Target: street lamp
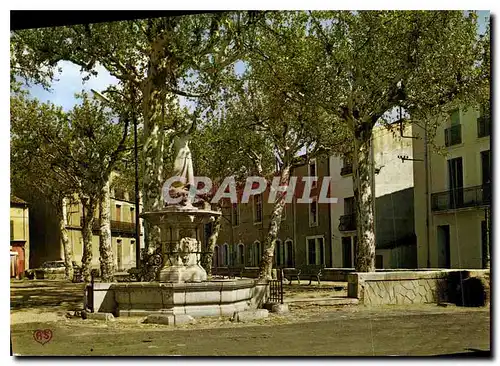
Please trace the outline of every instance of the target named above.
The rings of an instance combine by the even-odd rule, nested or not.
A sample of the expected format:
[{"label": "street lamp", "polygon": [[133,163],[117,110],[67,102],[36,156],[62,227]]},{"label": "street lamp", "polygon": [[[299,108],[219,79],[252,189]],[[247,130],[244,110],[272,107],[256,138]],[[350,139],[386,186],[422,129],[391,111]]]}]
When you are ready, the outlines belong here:
[{"label": "street lamp", "polygon": [[[132,117],[134,129],[134,154],[135,176],[135,229],[136,251],[136,268],[140,267],[140,222],[139,211],[140,207],[139,192],[139,184],[138,161],[138,155],[137,132],[137,120],[134,107],[132,110]],[[93,89],[90,90],[98,97],[108,103],[112,104],[109,99]],[[127,99],[125,95],[118,91],[107,91],[110,92],[114,92],[121,95],[125,99]],[[135,102],[135,98],[131,98],[133,103],[134,100]],[[132,94],[134,91],[132,88]]]}]

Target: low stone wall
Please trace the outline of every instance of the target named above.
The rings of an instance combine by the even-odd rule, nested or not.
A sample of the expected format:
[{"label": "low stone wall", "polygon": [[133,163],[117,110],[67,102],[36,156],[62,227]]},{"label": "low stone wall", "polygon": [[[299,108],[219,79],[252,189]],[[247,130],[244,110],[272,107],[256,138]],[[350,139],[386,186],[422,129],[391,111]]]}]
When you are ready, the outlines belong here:
[{"label": "low stone wall", "polygon": [[235,312],[259,307],[267,300],[268,292],[267,281],[257,281],[249,279],[241,280],[219,280],[196,283],[182,283],[178,284],[153,282],[147,283],[94,283],[92,294],[86,296],[86,303],[96,312],[108,312],[120,316],[142,316],[152,314],[187,314],[195,317],[200,316],[212,316],[231,315]]},{"label": "low stone wall", "polygon": [[397,304],[416,304],[450,302],[462,305],[468,305],[473,299],[466,298],[466,293],[471,294],[471,290],[463,291],[471,281],[467,282],[470,278],[481,278],[488,277],[488,294],[484,296],[489,299],[489,270],[418,270],[416,271],[397,271],[362,273],[352,273],[348,275],[348,297],[357,298],[360,304],[368,305]]},{"label": "low stone wall", "polygon": [[[354,269],[336,268],[325,268],[322,275],[321,280],[324,281],[347,282],[347,275],[354,272]],[[245,267],[242,272],[243,278],[258,278],[259,267]],[[228,267],[219,267],[217,268],[212,268],[212,275],[227,276],[230,274]]]}]

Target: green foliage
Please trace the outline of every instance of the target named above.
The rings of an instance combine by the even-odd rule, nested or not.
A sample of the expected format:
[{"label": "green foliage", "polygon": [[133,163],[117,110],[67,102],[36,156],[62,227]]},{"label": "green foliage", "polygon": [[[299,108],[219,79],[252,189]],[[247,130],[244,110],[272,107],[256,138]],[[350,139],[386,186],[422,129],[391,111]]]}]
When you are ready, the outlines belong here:
[{"label": "green foliage", "polygon": [[485,44],[477,36],[477,17],[475,13],[465,14],[461,11],[363,11],[357,12],[339,11],[311,12],[311,30],[310,39],[316,49],[315,53],[322,56],[316,80],[317,101],[342,120],[353,118],[360,123],[365,123],[372,127],[383,114],[399,104],[409,111],[421,110],[436,113],[458,97],[467,104],[475,101],[482,80],[480,76],[482,72],[481,61],[485,59]]},{"label": "green foliage", "polygon": [[61,204],[63,197],[74,192],[79,183],[74,176],[66,173],[70,163],[65,157],[64,146],[58,143],[67,130],[67,120],[61,108],[49,103],[41,103],[37,100],[28,99],[26,93],[11,95],[11,138],[10,142],[11,160],[11,185],[13,191],[36,192],[44,196],[57,207]]},{"label": "green foliage", "polygon": [[157,50],[155,46],[161,47],[165,57],[163,61],[168,65],[159,77],[166,80],[166,84],[157,87],[165,88],[174,93],[189,94],[208,93],[210,84],[216,81],[219,71],[238,58],[243,40],[252,35],[242,30],[252,25],[256,16],[250,12],[225,12],[216,13],[136,20],[50,28],[19,30],[11,33],[11,73],[47,86],[54,77],[54,71],[58,62],[62,60],[73,62],[90,74],[96,74],[96,65],[101,64],[114,76],[123,82],[131,82],[140,89],[142,80],[156,71],[150,68],[150,62]]},{"label": "green foliage", "polygon": [[114,117],[112,112],[99,102],[90,98],[88,94],[81,94],[82,103],[66,113],[60,108],[48,103],[41,103],[35,99],[30,99],[24,94],[11,96],[11,145],[12,185],[31,184],[49,198],[55,196],[54,205],[64,197],[77,193],[81,195],[98,197],[116,163],[126,153],[125,142],[128,130],[125,122],[119,123]]}]

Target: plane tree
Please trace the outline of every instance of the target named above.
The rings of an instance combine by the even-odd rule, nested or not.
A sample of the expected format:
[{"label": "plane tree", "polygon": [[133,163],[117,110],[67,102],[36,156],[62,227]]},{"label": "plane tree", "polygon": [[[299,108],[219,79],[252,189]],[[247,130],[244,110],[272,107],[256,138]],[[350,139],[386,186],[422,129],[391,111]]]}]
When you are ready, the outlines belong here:
[{"label": "plane tree", "polygon": [[[252,39],[252,25],[258,16],[253,12],[218,12],[204,14],[163,17],[139,20],[77,25],[62,27],[24,30],[11,32],[11,76],[20,76],[32,81],[48,85],[53,78],[59,61],[65,60],[81,66],[82,70],[94,76],[99,65],[123,83],[124,88],[134,90],[140,102],[143,125],[143,179],[142,194],[145,211],[162,207],[161,192],[164,178],[163,163],[163,151],[170,143],[172,127],[166,117],[166,111],[176,96],[196,98],[210,93],[212,86],[217,84],[220,72],[239,57],[243,39]],[[156,243],[159,239],[158,231],[147,227],[146,242]]]},{"label": "plane tree", "polygon": [[[409,113],[413,122],[446,112],[451,103],[459,102],[470,105],[480,98],[478,91],[483,90],[489,63],[487,54],[489,38],[478,36],[477,14],[473,12],[448,11],[311,11],[303,25],[309,32],[309,47],[315,48],[311,54],[316,56],[316,70],[311,83],[303,85],[310,88],[314,95],[312,99],[326,111],[336,123],[346,126],[352,141],[353,184],[356,207],[358,250],[356,271],[375,271],[375,246],[373,202],[373,190],[371,176],[370,153],[372,145],[372,131],[375,124],[382,121],[386,113],[400,106]],[[432,129],[439,119],[432,119],[427,128]]]}]

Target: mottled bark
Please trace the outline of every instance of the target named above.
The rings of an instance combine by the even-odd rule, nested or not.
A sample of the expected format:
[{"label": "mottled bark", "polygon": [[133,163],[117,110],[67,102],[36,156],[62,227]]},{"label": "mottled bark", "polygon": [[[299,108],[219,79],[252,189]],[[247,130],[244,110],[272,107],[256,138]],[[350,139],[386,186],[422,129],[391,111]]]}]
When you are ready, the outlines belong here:
[{"label": "mottled bark", "polygon": [[89,198],[87,199],[83,199],[82,201],[84,212],[83,222],[82,229],[83,245],[82,264],[82,272],[83,278],[85,282],[90,282],[91,280],[92,247],[92,238],[93,234],[92,230],[93,226],[95,220],[94,215],[96,207],[95,198]]},{"label": "mottled bark", "polygon": [[355,267],[358,272],[375,272],[375,246],[374,223],[373,198],[372,175],[371,144],[371,130],[357,135],[354,139],[353,164],[353,185],[355,202],[358,244],[357,253],[357,259]]},{"label": "mottled bark", "polygon": [[110,185],[109,179],[101,191],[101,198],[99,202],[99,222],[100,226],[99,239],[100,264],[101,276],[101,280],[104,282],[112,282],[114,278],[114,264],[112,248],[112,243],[110,219]]},{"label": "mottled bark", "polygon": [[208,240],[207,248],[205,248],[204,252],[201,257],[201,266],[206,270],[208,278],[211,278],[213,258],[213,255],[221,227],[222,215],[218,215],[213,223],[212,232]]},{"label": "mottled bark", "polygon": [[58,209],[60,230],[64,256],[65,268],[65,274],[68,280],[72,280],[74,272],[73,263],[73,254],[72,247],[69,241],[67,226],[68,221],[67,218],[67,201],[64,197],[62,200],[60,209]]},{"label": "mottled bark", "polygon": [[[284,206],[285,206],[286,192],[278,192],[276,198],[271,216],[269,229],[264,242],[264,248],[259,268],[259,278],[266,279],[272,279],[272,270],[276,239],[280,228]],[[283,166],[280,175],[280,186],[285,186],[289,184],[290,172],[290,166]]]},{"label": "mottled bark", "polygon": [[[144,141],[143,155],[144,169],[143,185],[144,211],[148,211],[161,209],[163,205],[161,194],[163,182],[164,119],[165,114],[167,71],[167,65],[169,60],[165,57],[165,43],[160,36],[152,45],[148,73],[143,85],[143,95]],[[155,249],[160,243],[159,229],[145,222],[145,246],[150,251]]]}]

